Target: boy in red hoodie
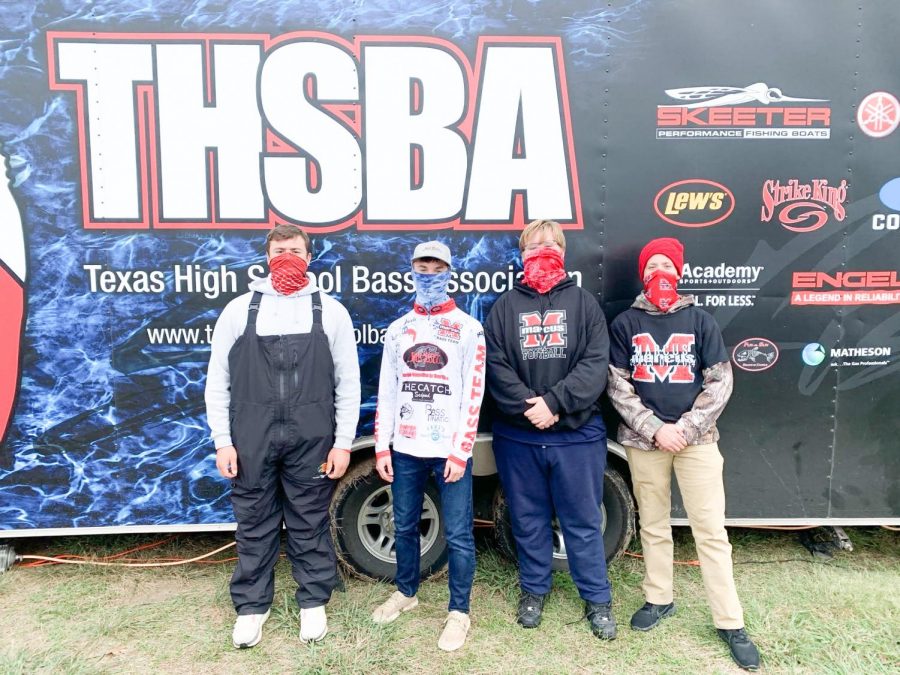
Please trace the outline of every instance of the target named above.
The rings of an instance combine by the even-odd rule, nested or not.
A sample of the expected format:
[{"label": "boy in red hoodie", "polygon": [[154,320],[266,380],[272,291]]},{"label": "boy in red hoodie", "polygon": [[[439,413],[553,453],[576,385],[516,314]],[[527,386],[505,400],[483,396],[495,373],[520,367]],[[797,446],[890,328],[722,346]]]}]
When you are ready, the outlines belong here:
[{"label": "boy in red hoodie", "polygon": [[730,546],[725,528],[725,499],[716,422],[731,395],[734,378],[720,329],[711,315],[694,305],[693,295],[678,295],[677,284],[683,270],[683,245],[675,238],[661,238],[650,241],[640,253],[638,270],[645,288],[630,307],[612,321],[608,395],[622,418],[617,438],[626,448],[640,515],[640,532],[646,568],[643,586],[646,603],[631,617],[631,628],[645,632],[676,611],[673,600],[673,543],[670,523],[671,501],[671,473],[675,471],[697,548],[705,589],[719,636],[728,644],[734,661],[745,670],[756,670],[760,664],[757,649],[744,631],[743,611],[735,589]]}]

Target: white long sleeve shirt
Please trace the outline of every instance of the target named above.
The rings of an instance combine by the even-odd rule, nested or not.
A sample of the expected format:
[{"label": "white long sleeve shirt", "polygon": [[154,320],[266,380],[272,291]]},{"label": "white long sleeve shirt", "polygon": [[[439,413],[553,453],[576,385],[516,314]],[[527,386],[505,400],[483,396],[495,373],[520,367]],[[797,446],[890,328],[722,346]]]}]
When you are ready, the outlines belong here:
[{"label": "white long sleeve shirt", "polygon": [[475,440],[485,384],[485,342],[481,323],[459,309],[452,300],[428,311],[418,306],[390,325],[385,336],[380,375],[375,425],[376,457],[388,455],[391,443],[396,451],[422,458],[448,458],[463,467],[470,457]]},{"label": "white long sleeve shirt", "polygon": [[[216,449],[232,445],[229,420],[230,382],[228,357],[231,348],[246,328],[250,300],[254,291],[260,291],[262,295],[256,326],[257,335],[284,335],[310,332],[312,327],[312,295],[318,288],[311,282],[303,289],[288,296],[277,294],[268,276],[250,283],[250,291],[234,299],[225,308],[217,320],[212,339],[212,348],[206,383],[205,394],[208,422]],[[335,447],[349,449],[355,436],[359,417],[361,395],[359,366],[356,342],[350,316],[343,304],[321,291],[322,302],[322,322],[334,364],[335,383],[334,398],[336,427],[335,432]]]}]

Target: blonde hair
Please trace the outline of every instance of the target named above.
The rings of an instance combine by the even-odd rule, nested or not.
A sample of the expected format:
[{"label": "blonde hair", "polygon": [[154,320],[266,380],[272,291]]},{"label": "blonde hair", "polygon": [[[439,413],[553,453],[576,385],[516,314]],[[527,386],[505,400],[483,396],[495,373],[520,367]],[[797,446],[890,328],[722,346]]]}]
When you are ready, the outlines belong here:
[{"label": "blonde hair", "polygon": [[555,241],[564,251],[566,247],[565,237],[560,224],[552,220],[547,220],[540,219],[530,222],[523,230],[519,239],[519,250],[524,252],[527,240],[536,232],[543,231],[549,232]]}]

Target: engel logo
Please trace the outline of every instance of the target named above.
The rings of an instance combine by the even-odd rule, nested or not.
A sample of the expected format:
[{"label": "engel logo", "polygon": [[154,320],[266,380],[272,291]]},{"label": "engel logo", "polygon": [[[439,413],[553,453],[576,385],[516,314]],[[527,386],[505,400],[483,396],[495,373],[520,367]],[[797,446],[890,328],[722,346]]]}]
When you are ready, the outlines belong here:
[{"label": "engel logo", "polygon": [[820,229],[828,220],[829,209],[837,221],[843,221],[846,215],[843,205],[847,198],[847,181],[843,178],[837,186],[830,186],[827,179],[814,179],[807,183],[801,183],[796,179],[791,179],[784,183],[779,180],[767,180],[763,183],[761,218],[762,222],[769,222],[777,212],[779,222],[784,228],[793,232],[806,233]]},{"label": "engel logo", "polygon": [[815,271],[792,272],[792,289],[790,304],[795,305],[855,305],[900,304],[900,282],[897,271],[838,271],[832,274]]},{"label": "engel logo", "polygon": [[654,201],[654,207],[658,216],[667,222],[682,227],[697,228],[708,227],[723,221],[733,212],[735,205],[733,193],[722,184],[707,179],[687,179],[672,183],[658,192]]},{"label": "engel logo", "polygon": [[732,360],[737,367],[748,372],[758,372],[766,370],[774,366],[779,357],[779,349],[773,342],[765,338],[755,337],[745,339],[736,345],[732,353]]},{"label": "engel logo", "polygon": [[427,229],[519,230],[534,218],[555,219],[569,229],[583,227],[562,41],[558,36],[479,37],[473,61],[454,43],[430,36],[357,35],[352,41],[325,32],[305,31],[281,35],[220,33],[100,33],[47,31],[49,88],[73,94],[78,140],[84,228],[266,229],[287,221],[321,233],[355,227],[368,230]]}]

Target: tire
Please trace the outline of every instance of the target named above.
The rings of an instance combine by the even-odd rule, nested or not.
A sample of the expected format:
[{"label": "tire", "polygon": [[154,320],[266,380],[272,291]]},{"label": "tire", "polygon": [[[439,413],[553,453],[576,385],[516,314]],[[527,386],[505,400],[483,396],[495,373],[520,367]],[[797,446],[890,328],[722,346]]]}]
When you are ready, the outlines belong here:
[{"label": "tire", "polygon": [[[603,500],[601,504],[603,538],[607,564],[612,562],[623,554],[634,535],[635,511],[634,501],[626,482],[615,468],[607,466],[604,475],[604,485]],[[513,561],[517,560],[516,546],[512,531],[508,506],[499,484],[494,499],[494,519],[496,540],[500,551]],[[558,521],[553,517],[553,534],[554,540],[552,570],[569,571],[564,541]]]},{"label": "tire", "polygon": [[[396,563],[391,488],[377,475],[374,459],[367,459],[350,469],[337,486],[331,505],[332,532],[339,561],[352,575],[369,580],[393,581],[396,575]],[[445,538],[438,491],[430,480],[426,485],[422,519],[420,529],[422,533],[421,550],[421,578],[427,578],[441,571],[447,563],[449,551]]]}]

